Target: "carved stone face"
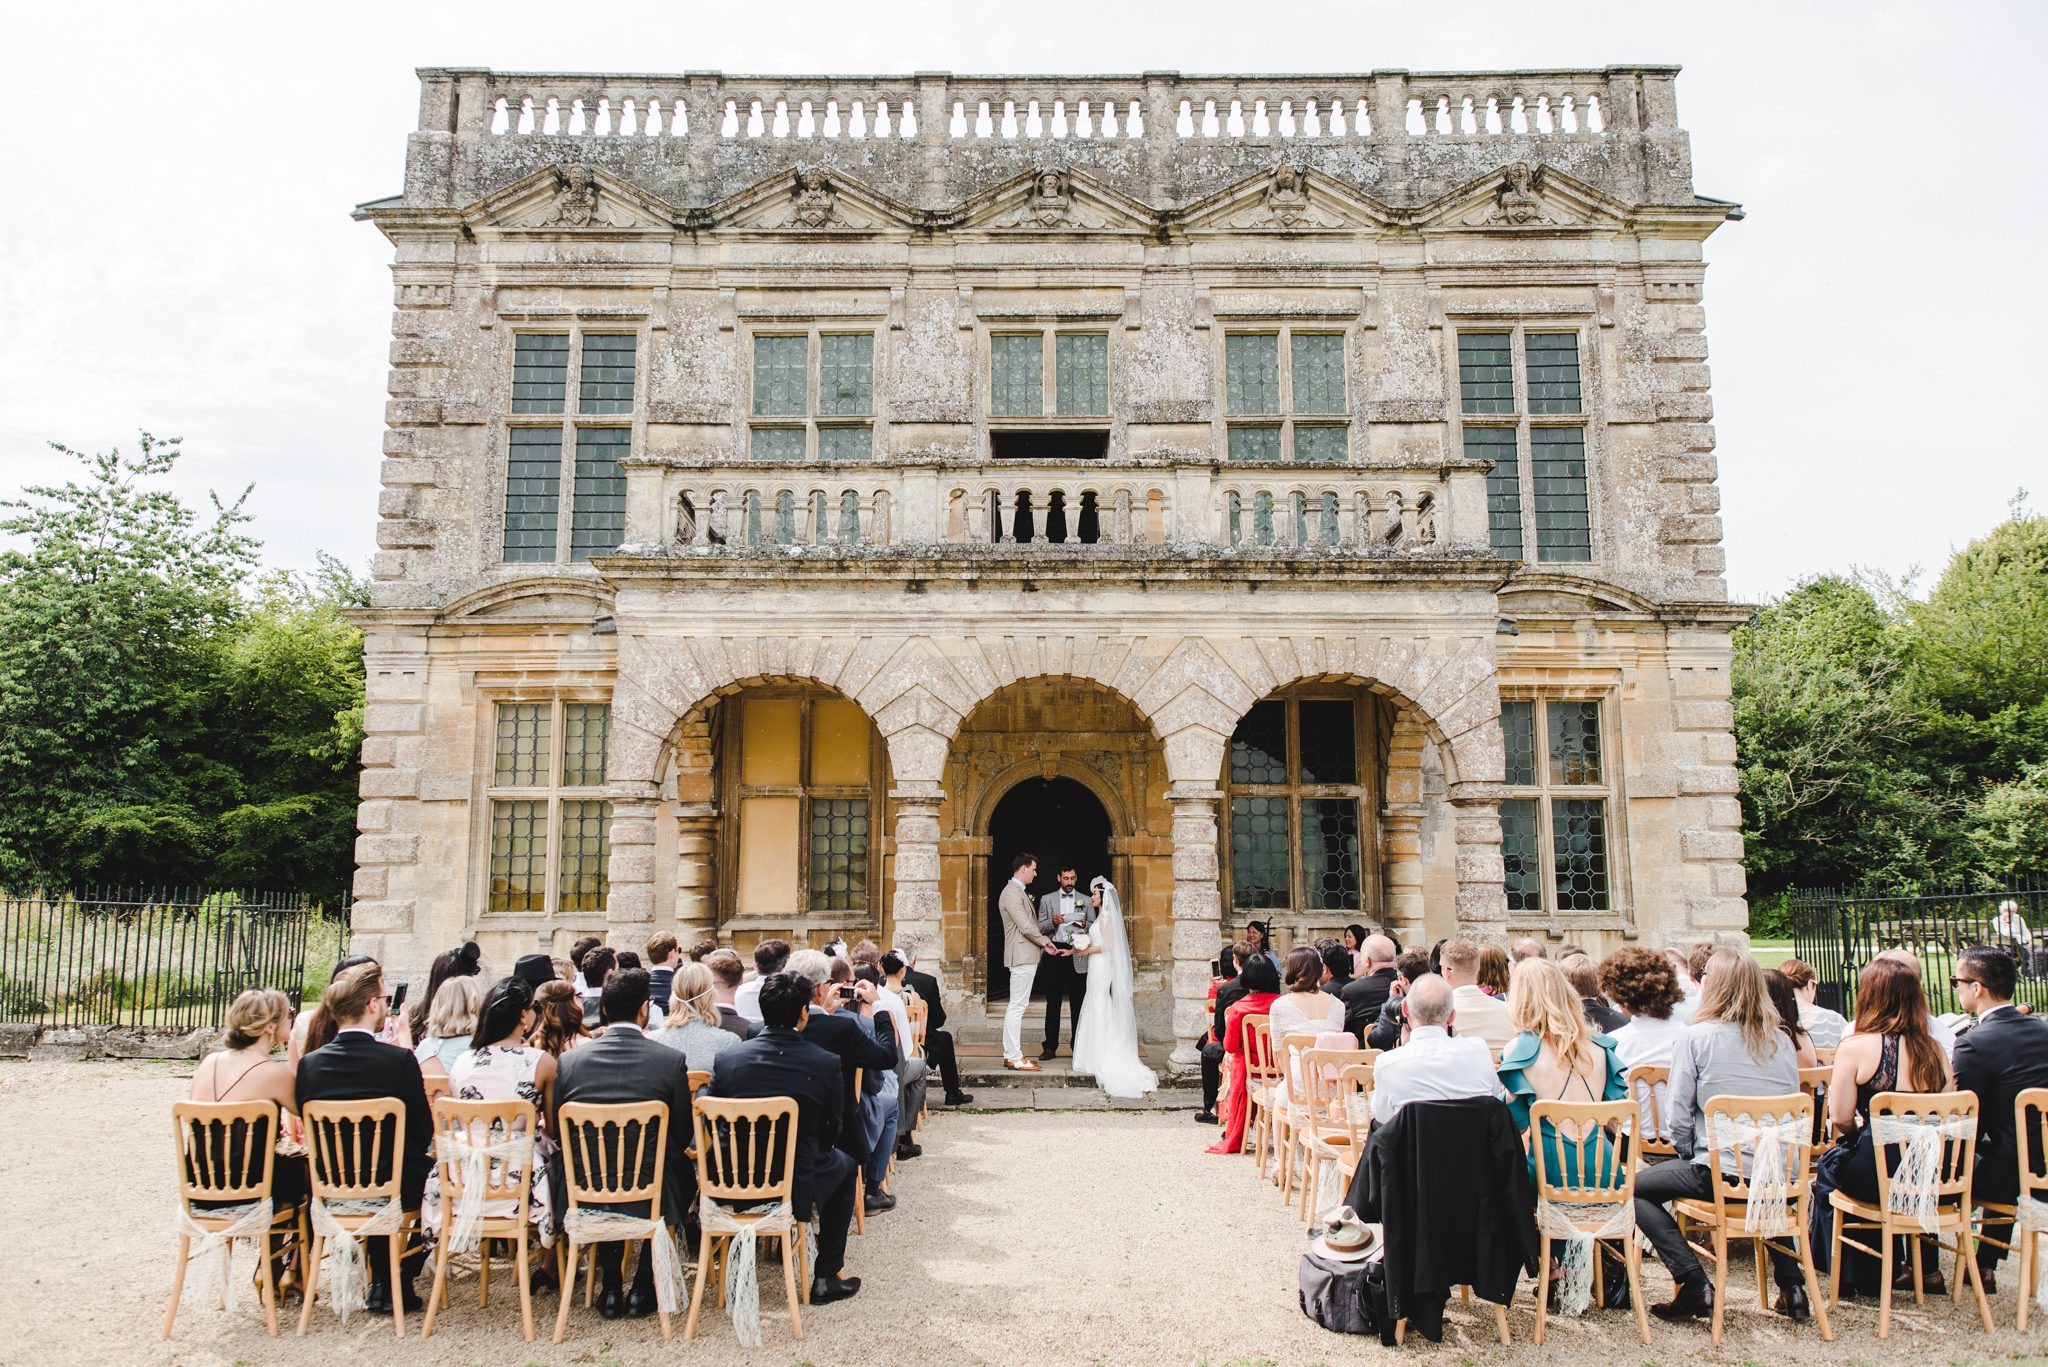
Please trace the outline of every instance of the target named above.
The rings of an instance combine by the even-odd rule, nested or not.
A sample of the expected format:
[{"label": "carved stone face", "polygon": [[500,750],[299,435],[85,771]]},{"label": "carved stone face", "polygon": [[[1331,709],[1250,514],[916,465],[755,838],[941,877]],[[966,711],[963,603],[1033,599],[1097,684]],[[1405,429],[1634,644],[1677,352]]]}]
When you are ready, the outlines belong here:
[{"label": "carved stone face", "polygon": [[1062,196],[1064,185],[1063,178],[1059,173],[1052,171],[1043,171],[1037,178],[1037,192],[1040,199],[1055,199]]}]

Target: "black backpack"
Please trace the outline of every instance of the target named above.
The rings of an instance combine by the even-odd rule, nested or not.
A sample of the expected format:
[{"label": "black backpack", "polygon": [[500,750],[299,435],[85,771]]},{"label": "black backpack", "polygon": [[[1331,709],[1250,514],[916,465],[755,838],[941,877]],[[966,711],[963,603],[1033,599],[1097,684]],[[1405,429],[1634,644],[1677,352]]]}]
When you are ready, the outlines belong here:
[{"label": "black backpack", "polygon": [[1302,1312],[1327,1331],[1351,1334],[1381,1334],[1384,1342],[1392,1343],[1392,1321],[1388,1316],[1383,1263],[1377,1256],[1363,1261],[1335,1261],[1310,1252],[1302,1256],[1299,1269],[1299,1295]]}]

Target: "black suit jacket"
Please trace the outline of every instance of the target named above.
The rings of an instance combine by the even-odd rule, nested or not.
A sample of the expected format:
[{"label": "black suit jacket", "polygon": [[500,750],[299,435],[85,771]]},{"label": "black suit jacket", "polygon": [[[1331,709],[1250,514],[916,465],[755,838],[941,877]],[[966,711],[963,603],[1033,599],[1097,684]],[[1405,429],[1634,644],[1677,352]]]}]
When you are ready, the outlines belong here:
[{"label": "black suit jacket", "polygon": [[1345,1009],[1345,1028],[1363,1040],[1367,1032],[1378,1019],[1381,1009],[1388,999],[1397,974],[1391,966],[1354,979],[1341,994]]},{"label": "black suit jacket", "polygon": [[872,1037],[859,1025],[854,1014],[843,1012],[827,1014],[811,1009],[801,1037],[839,1057],[842,1076],[841,1111],[845,1118],[837,1146],[860,1163],[871,1157],[863,1125],[858,1122],[858,1100],[853,1091],[854,1072],[859,1069],[867,1070],[863,1090],[869,1094],[880,1088],[879,1071],[895,1069],[898,1061],[894,1029],[878,1027]]},{"label": "black suit jacket", "polygon": [[719,1013],[721,1027],[744,1041],[754,1039],[760,1032],[761,1027],[741,1016],[731,1004],[719,1003],[717,1008]]},{"label": "black suit jacket", "polygon": [[845,1121],[839,1063],[835,1055],[791,1029],[766,1028],[754,1039],[715,1056],[708,1096],[731,1099],[790,1097],[798,1104],[796,1171],[793,1186],[793,1207],[798,1218],[808,1220],[813,1212],[820,1159],[837,1146]]},{"label": "black suit jacket", "polygon": [[[300,1103],[323,1101],[352,1101],[390,1097],[400,1101],[404,1108],[404,1162],[400,1180],[403,1205],[409,1210],[418,1210],[433,1158],[433,1123],[419,1064],[412,1051],[377,1040],[365,1032],[351,1030],[340,1033],[328,1044],[303,1056],[298,1065],[295,1088]],[[389,1181],[389,1155],[395,1150],[388,1135],[384,1137],[377,1181]]]},{"label": "black suit jacket", "polygon": [[1227,1022],[1226,1014],[1229,1007],[1249,994],[1249,990],[1240,978],[1233,978],[1219,985],[1216,993],[1212,1024],[1211,1041],[1220,1046],[1224,1042]]},{"label": "black suit jacket", "polygon": [[[679,1225],[694,1203],[696,1184],[694,1167],[686,1152],[692,1141],[694,1123],[684,1054],[654,1041],[634,1029],[613,1027],[597,1038],[561,1055],[553,1099],[557,1114],[551,1117],[552,1132],[560,1138],[559,1109],[565,1103],[624,1104],[658,1101],[667,1105],[669,1121],[663,1140],[663,1218],[671,1225]],[[639,1203],[626,1203],[619,1208],[636,1215],[645,1215]],[[651,1174],[652,1150],[648,1149],[642,1170],[642,1179]],[[569,1146],[562,1143],[563,1161],[569,1162]]]},{"label": "black suit jacket", "polygon": [[940,986],[935,976],[907,968],[904,975],[906,985],[914,989],[928,1008],[927,1031],[943,1030],[947,1019]]},{"label": "black suit jacket", "polygon": [[2031,1087],[2048,1087],[2048,1021],[2022,1014],[2013,1008],[1996,1010],[1958,1037],[1953,1055],[1957,1089],[1976,1093],[1980,1107],[1975,1194],[1980,1198],[2009,1203],[2018,1192],[2018,1146],[2014,1105],[2017,1094]]}]

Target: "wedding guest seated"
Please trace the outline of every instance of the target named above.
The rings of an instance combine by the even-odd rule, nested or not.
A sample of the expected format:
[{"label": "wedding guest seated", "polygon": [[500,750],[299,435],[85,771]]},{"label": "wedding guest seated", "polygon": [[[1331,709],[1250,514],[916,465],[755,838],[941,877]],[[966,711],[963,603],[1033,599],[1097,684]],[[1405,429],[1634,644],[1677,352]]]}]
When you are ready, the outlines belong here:
[{"label": "wedding guest seated", "polygon": [[793,1098],[798,1110],[792,1204],[797,1219],[818,1221],[812,1304],[821,1304],[850,1297],[860,1291],[861,1279],[843,1276],[846,1244],[854,1210],[856,1162],[838,1144],[847,1119],[838,1057],[807,1038],[806,1024],[815,992],[811,981],[794,973],[777,973],[761,978],[757,998],[765,1026],[759,1036],[719,1055],[706,1095],[726,1099]]},{"label": "wedding guest seated", "polygon": [[1397,978],[1396,961],[1398,954],[1393,941],[1385,935],[1373,934],[1365,936],[1356,975],[1339,994],[1344,1004],[1346,1027],[1363,1042],[1366,1034],[1377,1020],[1381,1009],[1392,994],[1393,985]]},{"label": "wedding guest seated", "polygon": [[[1484,954],[1481,946],[1465,940],[1453,939],[1443,944],[1440,955],[1441,975],[1452,987],[1452,996],[1462,1036],[1479,1038],[1498,1055],[1515,1034],[1503,996],[1497,998],[1482,985],[1480,976]],[[1505,955],[1500,953],[1500,967],[1504,977]]]},{"label": "wedding guest seated", "polygon": [[1240,941],[1226,949],[1219,961],[1239,965],[1236,974],[1213,986],[1211,997],[1212,1026],[1200,1049],[1201,1067],[1202,1105],[1195,1117],[1197,1124],[1217,1124],[1217,1099],[1222,1087],[1226,1058],[1225,1042],[1228,1009],[1249,992],[1243,978],[1242,967],[1251,957],[1249,941]]},{"label": "wedding guest seated", "polygon": [[1401,999],[1408,1025],[1408,1038],[1400,1047],[1379,1057],[1374,1066],[1372,1110],[1375,1125],[1387,1124],[1405,1104],[1419,1100],[1454,1100],[1497,1095],[1499,1090],[1492,1051],[1481,1038],[1459,1033],[1457,994],[1444,977],[1426,973],[1415,980]]},{"label": "wedding guest seated", "polygon": [[[2014,1100],[2020,1092],[2033,1088],[2048,1088],[2048,1021],[2020,1012],[2012,1005],[2019,971],[2014,955],[2002,948],[1971,947],[1959,956],[1954,987],[1959,1006],[1975,1015],[1977,1023],[1958,1038],[1954,1059],[1956,1087],[1974,1093],[1980,1101],[1974,1196],[1980,1202],[2013,1205],[2018,1194],[2020,1148]],[[2006,1251],[1991,1242],[2011,1243],[2011,1224],[1987,1222],[1976,1255],[1987,1293],[1996,1292],[1994,1269]]]},{"label": "wedding guest seated", "polygon": [[[1518,1033],[1505,1052],[1498,1073],[1517,1130],[1527,1135],[1535,1102],[1545,1100],[1576,1102],[1616,1101],[1627,1096],[1624,1074],[1609,1037],[1590,1028],[1578,993],[1561,966],[1541,957],[1524,957],[1511,971],[1509,1014]],[[1611,1182],[1612,1149],[1603,1142],[1599,1146],[1599,1167],[1589,1174],[1580,1173],[1581,1146],[1572,1140],[1559,1147],[1557,1133],[1546,1120],[1542,1134],[1530,1137],[1529,1176],[1533,1188],[1536,1179],[1535,1148],[1540,1143],[1551,1178],[1575,1184]]]},{"label": "wedding guest seated", "polygon": [[[337,1027],[322,1005],[317,1001],[311,1009],[301,1011],[293,1023],[289,1061],[294,1070],[304,1055],[331,1042]],[[352,968],[377,963],[372,957],[364,955],[348,955],[339,960],[330,976],[330,983]]]},{"label": "wedding guest seated", "polygon": [[1510,972],[1511,962],[1506,951],[1495,945],[1481,945],[1478,981],[1479,987],[1496,1000],[1505,1002],[1510,986]]},{"label": "wedding guest seated", "polygon": [[1848,1030],[1848,1022],[1840,1013],[1817,1004],[1818,982],[1813,969],[1800,959],[1787,959],[1777,968],[1791,983],[1798,1003],[1798,1023],[1805,1029],[1817,1048],[1831,1049],[1838,1047]]},{"label": "wedding guest seated", "polygon": [[[551,1113],[558,1066],[555,1056],[525,1043],[536,1020],[533,988],[527,981],[513,976],[492,984],[483,994],[469,1049],[454,1062],[449,1074],[453,1097],[464,1102],[502,1102],[522,1100],[534,1106],[537,1122],[544,1127]],[[546,1131],[536,1134],[536,1169],[529,1196],[529,1217],[544,1248],[553,1244],[557,1203],[547,1169],[558,1147]],[[430,1190],[422,1215],[428,1229],[438,1229],[439,1202]],[[486,1204],[484,1214],[491,1217],[512,1214],[512,1202]],[[553,1282],[545,1259],[535,1274],[535,1281]]]},{"label": "wedding guest seated", "polygon": [[[1724,949],[1714,952],[1694,1018],[1672,1061],[1667,1121],[1679,1156],[1643,1170],[1637,1178],[1635,1207],[1638,1227],[1675,1281],[1674,1298],[1651,1309],[1661,1319],[1673,1322],[1712,1316],[1713,1294],[1707,1275],[1667,1207],[1670,1201],[1711,1198],[1713,1149],[1706,1129],[1705,1104],[1718,1096],[1785,1096],[1799,1092],[1797,1056],[1771,1005],[1760,966],[1744,951]],[[1771,1257],[1778,1288],[1777,1311],[1798,1322],[1811,1313],[1798,1262],[1788,1254],[1773,1250]],[[1754,1154],[1745,1147],[1735,1160],[1750,1172]]]},{"label": "wedding guest seated", "polygon": [[1779,1016],[1781,1027],[1794,1045],[1800,1068],[1815,1067],[1819,1065],[1815,1042],[1800,1022],[1796,993],[1789,978],[1777,969],[1765,970],[1766,987],[1774,1008]]},{"label": "wedding guest seated", "polygon": [[737,953],[728,949],[717,949],[699,960],[712,976],[714,1001],[722,1028],[743,1040],[754,1037],[760,1027],[741,1016],[735,1004],[736,994],[744,982],[744,967]]},{"label": "wedding guest seated", "polygon": [[720,948],[714,938],[703,938],[693,944],[688,955],[690,961],[702,963],[709,956]]},{"label": "wedding guest seated", "polygon": [[[199,1061],[187,1097],[202,1102],[270,1101],[283,1112],[298,1113],[294,1068],[277,1053],[289,1044],[293,1013],[288,997],[276,989],[251,989],[238,995],[228,1009],[222,1048]],[[267,1147],[278,1150],[273,1162],[271,1198],[276,1211],[304,1202],[310,1191],[303,1148],[291,1139],[289,1125],[279,1116],[273,1116],[269,1134],[247,1150],[254,1156]],[[284,1254],[290,1236],[272,1235],[269,1248],[275,1275],[284,1276],[287,1269]],[[195,1201],[195,1208],[205,1209],[238,1204],[234,1202]],[[223,1151],[214,1156],[216,1164],[226,1164],[228,1155]],[[230,1181],[245,1181],[243,1174],[230,1171]]]},{"label": "wedding guest seated", "polygon": [[1324,967],[1321,956],[1313,949],[1303,946],[1290,951],[1285,964],[1284,985],[1286,989],[1269,1008],[1271,1035],[1276,1052],[1289,1035],[1305,1034],[1342,1033],[1344,1026],[1344,1003],[1320,991]]},{"label": "wedding guest seated", "polygon": [[[1683,996],[1677,968],[1664,952],[1632,945],[1614,952],[1600,967],[1600,982],[1607,996],[1629,1015],[1628,1023],[1613,1032],[1614,1053],[1624,1072],[1639,1066],[1670,1067],[1688,1027],[1673,1015]],[[1640,1104],[1644,1139],[1669,1139],[1669,1084],[1660,1082]]]},{"label": "wedding guest seated", "polygon": [[672,974],[672,994],[665,1026],[653,1034],[655,1041],[683,1054],[688,1072],[710,1072],[717,1055],[743,1042],[741,1037],[721,1027],[713,995],[712,972],[700,962],[685,963]]},{"label": "wedding guest seated", "polygon": [[601,1021],[601,995],[604,984],[617,968],[617,953],[608,946],[600,944],[591,948],[583,957],[581,963],[581,974],[584,985],[577,991],[583,1008],[585,1025],[594,1031]]},{"label": "wedding guest seated", "polygon": [[916,992],[927,1007],[925,1054],[930,1065],[939,1071],[944,1089],[944,1101],[947,1106],[963,1106],[972,1102],[974,1098],[962,1090],[954,1038],[945,1028],[947,1017],[940,985],[935,975],[920,971],[919,962],[920,945],[913,941],[906,941],[895,948],[904,965],[902,976],[903,984]]},{"label": "wedding guest seated", "polygon": [[[338,975],[323,995],[322,1006],[338,1029],[332,1042],[305,1055],[298,1065],[295,1088],[300,1107],[316,1102],[395,1098],[403,1107],[404,1147],[398,1170],[402,1209],[418,1213],[432,1160],[433,1128],[420,1065],[410,1050],[375,1038],[387,1018],[389,1002],[379,965],[365,964]],[[368,1308],[379,1312],[391,1308],[388,1259],[367,1258],[370,1284]],[[424,1249],[418,1247],[401,1261],[401,1297],[407,1311],[424,1308],[412,1284],[425,1260]],[[391,1180],[393,1145],[386,1141],[380,1148],[378,1182]]]},{"label": "wedding guest seated", "polygon": [[878,1024],[885,1014],[895,1032],[898,1061],[895,1069],[898,1102],[893,1151],[898,1161],[921,1157],[922,1149],[909,1134],[915,1120],[923,1111],[930,1065],[916,1051],[907,1005],[902,996],[890,986],[883,967],[885,957],[868,941],[855,950],[855,979],[873,985],[876,991]]},{"label": "wedding guest seated", "polygon": [[1343,989],[1353,981],[1354,967],[1353,954],[1337,942],[1319,942],[1316,947],[1322,959],[1325,970],[1321,989],[1330,995],[1341,999]]},{"label": "wedding guest seated", "polygon": [[431,1012],[444,986],[450,982],[469,978],[479,989],[475,1001],[481,998],[480,983],[475,982],[481,971],[481,947],[476,941],[469,941],[437,956],[430,967],[426,991],[417,995],[404,1014],[411,1039],[416,1043],[426,1038],[430,1031]]},{"label": "wedding guest seated", "polygon": [[1700,987],[1698,979],[1692,974],[1687,953],[1675,947],[1665,949],[1664,953],[1673,966],[1681,992],[1681,1002],[1673,1009],[1672,1019],[1689,1026],[1697,1010]]},{"label": "wedding guest seated", "polygon": [[425,1021],[425,1034],[415,1046],[414,1052],[425,1073],[451,1075],[456,1060],[470,1049],[483,994],[478,976],[453,977],[443,984]]},{"label": "wedding guest seated", "polygon": [[1249,1107],[1246,1060],[1247,1037],[1244,1025],[1245,1016],[1267,1014],[1279,995],[1279,976],[1270,957],[1253,950],[1238,959],[1242,966],[1238,975],[1246,990],[1225,1012],[1223,1043],[1226,1058],[1227,1080],[1223,1103],[1224,1135],[1207,1149],[1208,1153],[1231,1154],[1242,1152]]},{"label": "wedding guest seated", "polygon": [[[694,1123],[685,1062],[679,1054],[646,1038],[648,975],[641,969],[613,973],[600,991],[599,1006],[603,1032],[587,1044],[563,1055],[559,1061],[551,1132],[560,1137],[559,1108],[569,1103],[630,1104],[657,1101],[668,1110],[663,1145],[662,1220],[676,1230],[695,1212],[695,1168],[686,1151],[692,1143]],[[656,1312],[652,1256],[640,1256],[631,1292],[621,1294],[623,1243],[607,1242],[597,1245],[596,1258],[602,1287],[598,1310],[605,1319],[636,1318]],[[649,1214],[644,1201],[618,1204],[618,1213],[644,1219]],[[641,1180],[653,1171],[653,1146],[641,1145],[644,1161]],[[565,1162],[571,1159],[570,1145],[563,1144]]]},{"label": "wedding guest seated", "polygon": [[768,939],[760,942],[752,952],[757,976],[746,982],[735,992],[734,1005],[739,1014],[751,1023],[758,1025],[763,1022],[757,1003],[757,997],[761,981],[783,970],[792,952],[790,942],[780,939]]},{"label": "wedding guest seated", "polygon": [[559,979],[560,975],[551,956],[536,953],[521,956],[516,960],[511,976],[525,982],[535,992],[548,983]]},{"label": "wedding guest seated", "polygon": [[678,938],[665,930],[650,937],[645,947],[650,983],[650,1003],[664,1005],[671,1000],[674,977],[682,957]]},{"label": "wedding guest seated", "polygon": [[[880,1093],[885,1075],[892,1079],[896,1056],[893,1030],[878,1035],[873,1026],[875,995],[871,986],[852,983],[850,965],[813,949],[790,954],[789,970],[812,984],[812,1003],[803,1025],[804,1037],[834,1054],[840,1060],[843,1123],[838,1140],[841,1150],[863,1168],[871,1168],[877,1146],[863,1101]],[[894,1208],[894,1198],[876,1189],[871,1172],[866,1207],[871,1214]],[[863,1073],[861,1095],[854,1092],[855,1071]],[[881,1156],[885,1170],[887,1153]]]},{"label": "wedding guest seated", "polygon": [[[1511,947],[1511,955],[1512,963],[1518,963],[1526,959],[1535,958],[1540,959],[1546,957],[1545,945],[1540,941],[1532,937],[1522,937],[1515,940]],[[1512,980],[1512,964],[1509,978]]]},{"label": "wedding guest seated", "polygon": [[[1923,991],[1921,1012],[1925,1015],[1928,1032],[1942,1051],[1945,1058],[1952,1060],[1957,1037],[1955,1029],[1928,1008]],[[1911,969],[1916,979],[1924,980],[1924,973],[1919,960],[1911,951],[1897,947],[1879,952],[1874,959],[1889,959]],[[1853,1023],[1850,1032],[1844,1036],[1844,1043],[1855,1034]]]},{"label": "wedding guest seated", "polygon": [[1386,1000],[1380,1008],[1378,1018],[1372,1022],[1364,1040],[1365,1046],[1384,1051],[1398,1047],[1402,1041],[1407,1025],[1405,1010],[1405,992],[1411,989],[1414,982],[1432,971],[1429,952],[1417,949],[1399,953],[1394,965],[1395,978]]},{"label": "wedding guest seated", "polygon": [[1629,1017],[1609,1003],[1602,992],[1597,967],[1589,957],[1581,954],[1556,960],[1581,1002],[1583,1014],[1596,1032],[1610,1035],[1627,1024]]},{"label": "wedding guest seated", "polygon": [[590,1034],[585,1024],[582,1002],[573,984],[563,979],[554,979],[543,985],[536,991],[534,1003],[536,1015],[533,1040],[536,1046],[557,1059],[588,1041]]}]

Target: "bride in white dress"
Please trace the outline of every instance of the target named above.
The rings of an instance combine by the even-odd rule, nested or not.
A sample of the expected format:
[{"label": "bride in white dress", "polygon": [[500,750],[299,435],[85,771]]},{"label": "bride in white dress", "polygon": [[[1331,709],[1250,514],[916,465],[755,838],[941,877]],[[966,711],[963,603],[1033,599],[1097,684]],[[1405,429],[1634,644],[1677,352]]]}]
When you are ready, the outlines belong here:
[{"label": "bride in white dress", "polygon": [[1135,1016],[1133,967],[1117,890],[1105,877],[1091,879],[1091,889],[1099,899],[1100,910],[1088,948],[1080,953],[1096,960],[1086,973],[1087,985],[1076,1034],[1072,1064],[1074,1073],[1093,1075],[1101,1089],[1110,1096],[1132,1098],[1148,1094],[1158,1086],[1157,1074],[1145,1066],[1139,1051]]}]

